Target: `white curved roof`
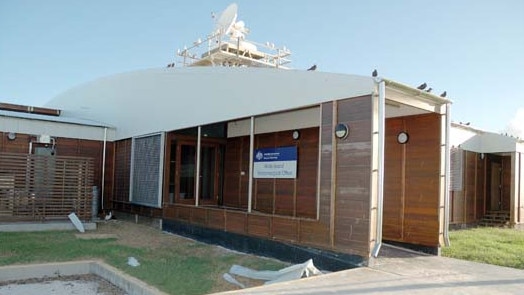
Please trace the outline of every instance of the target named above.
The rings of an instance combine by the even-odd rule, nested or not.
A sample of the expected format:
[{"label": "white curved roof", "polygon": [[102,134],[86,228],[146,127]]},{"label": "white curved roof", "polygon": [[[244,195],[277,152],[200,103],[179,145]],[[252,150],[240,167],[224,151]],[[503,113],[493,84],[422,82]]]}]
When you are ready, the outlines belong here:
[{"label": "white curved roof", "polygon": [[143,70],[106,77],[72,88],[49,101],[45,106],[62,110],[64,116],[80,118],[104,122],[116,128],[116,140],[161,131],[167,131],[206,124],[313,105],[326,101],[371,94],[374,89],[374,80],[370,77],[309,71],[256,68],[191,67],[183,68],[164,68]]}]

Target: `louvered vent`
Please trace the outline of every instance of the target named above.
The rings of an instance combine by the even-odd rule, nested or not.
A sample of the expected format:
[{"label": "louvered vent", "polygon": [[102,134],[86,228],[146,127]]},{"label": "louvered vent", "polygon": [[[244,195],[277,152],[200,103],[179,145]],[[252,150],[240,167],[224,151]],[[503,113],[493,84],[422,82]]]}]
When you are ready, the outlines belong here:
[{"label": "louvered vent", "polygon": [[133,203],[155,207],[161,207],[163,159],[163,134],[155,134],[142,137],[133,137],[131,163],[131,170],[130,201]]},{"label": "louvered vent", "polygon": [[463,150],[459,148],[452,148],[450,158],[450,191],[463,191]]}]

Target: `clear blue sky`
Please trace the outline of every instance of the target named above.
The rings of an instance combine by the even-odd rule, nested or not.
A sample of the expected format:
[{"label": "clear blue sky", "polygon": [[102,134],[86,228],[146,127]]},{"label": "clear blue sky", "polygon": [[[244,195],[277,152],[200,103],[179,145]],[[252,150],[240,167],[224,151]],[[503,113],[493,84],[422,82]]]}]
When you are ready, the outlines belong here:
[{"label": "clear blue sky", "polygon": [[511,121],[518,128],[524,129],[524,93],[520,87],[524,85],[524,0],[453,0],[339,1],[276,1],[218,0],[214,1],[136,0],[99,0],[83,1],[61,0],[0,0],[0,101],[40,106],[56,95],[74,86],[103,76],[145,68],[163,67],[174,60],[176,50],[210,33],[214,25],[210,12],[220,12],[233,2],[239,5],[239,20],[244,20],[251,32],[248,39],[263,43],[267,41],[287,47],[293,51],[291,67],[305,69],[316,63],[319,71],[369,75],[375,67],[381,76],[413,86],[426,82],[439,94],[445,89],[453,101],[452,114],[453,121],[471,122],[472,126],[496,132],[503,131]]}]

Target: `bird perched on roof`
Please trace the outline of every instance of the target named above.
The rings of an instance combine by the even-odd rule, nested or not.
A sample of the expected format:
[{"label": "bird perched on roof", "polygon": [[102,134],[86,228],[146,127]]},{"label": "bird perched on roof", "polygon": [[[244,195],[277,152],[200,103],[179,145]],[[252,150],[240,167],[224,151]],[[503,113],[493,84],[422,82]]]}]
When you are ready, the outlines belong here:
[{"label": "bird perched on roof", "polygon": [[444,92],[440,94],[440,98],[441,97],[445,98],[447,94],[447,93],[445,90]]},{"label": "bird perched on roof", "polygon": [[378,75],[378,71],[375,69],[372,73],[372,77],[377,77]]},{"label": "bird perched on roof", "polygon": [[425,83],[422,84],[417,87],[417,89],[422,90],[424,90],[427,86],[427,84]]},{"label": "bird perched on roof", "polygon": [[317,66],[315,63],[314,65],[307,69],[307,71],[315,71],[317,67]]}]

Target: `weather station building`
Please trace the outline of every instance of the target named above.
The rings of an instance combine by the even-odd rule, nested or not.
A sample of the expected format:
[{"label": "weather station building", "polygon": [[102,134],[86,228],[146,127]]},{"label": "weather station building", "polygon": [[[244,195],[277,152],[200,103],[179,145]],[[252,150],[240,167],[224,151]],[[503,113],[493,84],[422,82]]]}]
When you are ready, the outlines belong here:
[{"label": "weather station building", "polygon": [[178,52],[180,63],[161,68],[137,71],[106,77],[75,87],[51,100],[45,107],[59,110],[67,117],[84,118],[114,127],[113,132],[104,149],[104,185],[102,206],[129,213],[161,218],[163,229],[244,251],[274,256],[289,261],[314,257],[326,262],[315,263],[327,269],[345,268],[349,265],[365,265],[378,255],[384,241],[394,242],[436,254],[447,241],[449,165],[450,100],[376,75],[364,76],[289,69],[291,50],[248,41],[246,25],[237,19],[237,5],[231,4],[218,18],[216,27],[211,35]]}]

